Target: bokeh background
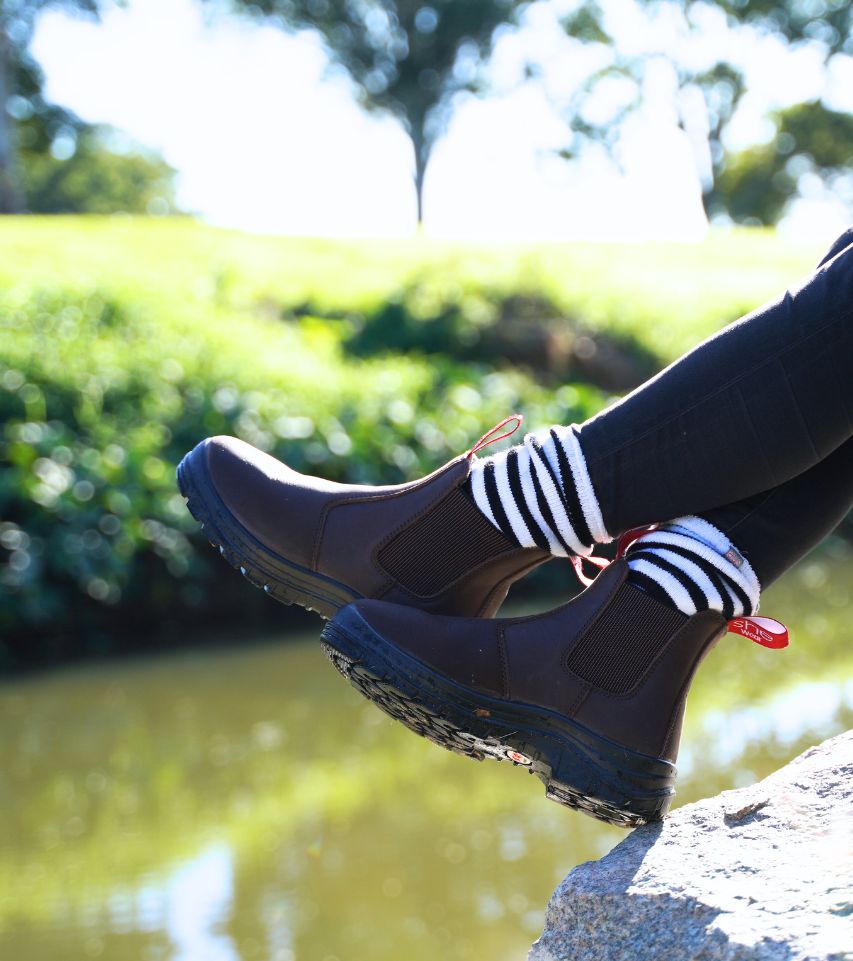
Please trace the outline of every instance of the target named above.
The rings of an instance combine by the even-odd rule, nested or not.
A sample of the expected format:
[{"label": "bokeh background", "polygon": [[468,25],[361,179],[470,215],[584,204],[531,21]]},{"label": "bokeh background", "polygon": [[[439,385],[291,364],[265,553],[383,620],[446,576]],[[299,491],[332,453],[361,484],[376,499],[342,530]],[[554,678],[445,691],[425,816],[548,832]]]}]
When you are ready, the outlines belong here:
[{"label": "bokeh background", "polygon": [[[173,481],[178,459],[205,435],[230,432],[306,471],[341,480],[381,484],[416,477],[465,449],[493,423],[520,409],[531,426],[579,421],[598,411],[712,332],[799,281],[850,220],[853,203],[853,15],[847,0],[604,0],[600,3],[563,0],[133,0],[129,2],[0,0],[0,801],[0,959],[51,961],[358,961],[521,958],[539,931],[550,890],[574,864],[607,852],[623,834],[543,800],[540,783],[499,765],[475,764],[413,737],[358,698],[326,663],[317,644],[320,621],[267,599],[225,565],[197,530]],[[853,668],[848,625],[853,579],[850,520],[766,594],[761,609],[789,623],[793,647],[771,653],[730,635],[709,658],[691,695],[682,756],[679,803],[754,780],[853,720]],[[506,611],[547,609],[573,592],[568,565],[554,563],[513,589]]]}]

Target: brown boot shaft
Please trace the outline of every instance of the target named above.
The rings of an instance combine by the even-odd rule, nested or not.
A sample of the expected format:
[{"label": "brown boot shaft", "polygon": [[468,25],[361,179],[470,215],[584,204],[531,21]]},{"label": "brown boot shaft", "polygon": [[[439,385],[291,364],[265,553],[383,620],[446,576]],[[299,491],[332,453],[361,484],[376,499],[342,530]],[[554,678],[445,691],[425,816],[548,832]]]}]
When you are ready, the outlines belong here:
[{"label": "brown boot shaft", "polygon": [[362,603],[355,607],[378,633],[412,656],[451,679],[498,698],[550,709],[638,752],[675,761],[686,690],[702,658],[725,631],[725,619],[714,611],[688,617],[662,604],[626,582],[627,566],[622,560],[609,566],[588,589],[571,602],[546,614],[490,621],[438,618],[377,603]]},{"label": "brown boot shaft", "polygon": [[508,697],[549,707],[636,751],[675,761],[687,687],[704,656],[725,632],[726,621],[718,612],[708,611],[689,617],[661,603],[626,582],[628,568],[624,561],[617,561],[604,571],[592,586],[574,601],[549,614],[508,622],[503,630],[509,682]]},{"label": "brown boot shaft", "polygon": [[341,605],[361,597],[382,598],[430,611],[465,616],[493,616],[515,580],[551,557],[544,551],[517,547],[487,521],[462,489],[469,474],[469,457],[461,455],[423,479],[406,484],[374,487],[342,484],[300,474],[269,455],[235,438],[213,437],[196,447],[179,466],[179,483],[190,508],[227,559],[279,600],[313,608],[330,617]]},{"label": "brown boot shaft", "polygon": [[495,620],[442,617],[381,601],[365,600],[346,606],[327,626],[322,635],[331,660],[365,696],[413,730],[451,750],[478,759],[491,757],[525,767],[545,783],[548,797],[614,824],[631,826],[663,817],[674,793],[675,762],[689,684],[701,660],[727,627],[721,614],[705,612],[689,617],[653,598],[627,581],[627,562],[617,560],[579,597],[548,614]]}]

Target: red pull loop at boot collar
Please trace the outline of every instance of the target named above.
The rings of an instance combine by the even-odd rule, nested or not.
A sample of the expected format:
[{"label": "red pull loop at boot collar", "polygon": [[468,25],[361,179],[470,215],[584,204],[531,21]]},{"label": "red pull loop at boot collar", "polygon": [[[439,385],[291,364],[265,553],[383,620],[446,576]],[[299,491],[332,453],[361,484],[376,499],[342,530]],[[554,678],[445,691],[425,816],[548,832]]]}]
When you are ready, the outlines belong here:
[{"label": "red pull loop at boot collar", "polygon": [[[605,569],[611,563],[607,559],[592,555],[583,557],[575,555],[568,558],[573,567],[578,580],[584,587],[590,587],[595,580],[586,575],[583,569],[583,562],[586,561],[601,570]],[[657,523],[631,529],[622,534],[618,540],[617,545],[616,560],[622,558],[629,547],[641,536],[657,528]]]},{"label": "red pull loop at boot collar", "polygon": [[619,538],[617,542],[616,560],[621,559],[632,544],[643,535],[657,529],[660,525],[654,522],[654,524],[637,527],[630,529],[622,534]]},{"label": "red pull loop at boot collar", "polygon": [[785,625],[774,619],[762,616],[744,616],[730,620],[727,626],[729,632],[741,635],[764,647],[772,649],[781,649],[789,646],[789,633]]},{"label": "red pull loop at boot collar", "polygon": [[[470,458],[482,449],[494,443],[512,435],[521,425],[523,421],[523,415],[519,413],[515,413],[501,421],[483,435],[476,443],[465,455]],[[515,422],[514,426],[509,430],[496,436],[493,436],[500,430],[513,421]]]},{"label": "red pull loop at boot collar", "polygon": [[578,580],[584,587],[589,587],[594,583],[595,577],[590,578],[583,570],[583,562],[586,561],[603,571],[610,563],[607,559],[591,555],[583,557],[576,555],[571,555],[569,560],[573,567]]}]

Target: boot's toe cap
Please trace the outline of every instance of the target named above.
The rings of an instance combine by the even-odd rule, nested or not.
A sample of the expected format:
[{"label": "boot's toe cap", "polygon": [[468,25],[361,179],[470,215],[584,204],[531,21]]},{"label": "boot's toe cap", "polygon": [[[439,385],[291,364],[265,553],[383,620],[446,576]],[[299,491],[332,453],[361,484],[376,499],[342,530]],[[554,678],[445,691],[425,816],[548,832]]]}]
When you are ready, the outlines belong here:
[{"label": "boot's toe cap", "polygon": [[199,448],[206,477],[225,509],[252,535],[270,549],[306,565],[311,561],[317,524],[330,492],[323,489],[326,484],[301,474],[270,455],[237,438],[226,436],[214,436],[203,441]]}]

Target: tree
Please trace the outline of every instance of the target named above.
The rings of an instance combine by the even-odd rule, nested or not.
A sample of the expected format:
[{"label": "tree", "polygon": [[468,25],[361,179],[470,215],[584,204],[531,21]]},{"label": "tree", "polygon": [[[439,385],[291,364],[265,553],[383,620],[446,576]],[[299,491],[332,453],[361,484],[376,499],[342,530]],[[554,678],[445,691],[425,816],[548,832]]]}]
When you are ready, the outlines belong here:
[{"label": "tree", "polygon": [[853,169],[853,116],[828,109],[819,102],[808,102],[772,114],[775,134],[771,141],[740,152],[727,154],[710,199],[712,212],[724,212],[736,222],[772,225],[778,222],[798,190],[802,177],[809,174],[816,175],[826,182],[837,184],[840,194],[843,180]]},{"label": "tree", "polygon": [[74,137],[69,133],[60,134],[49,150],[21,150],[21,179],[27,210],[33,213],[89,213],[104,214],[117,212],[168,214],[176,209],[173,184],[175,172],[159,155],[134,146],[129,149],[114,144],[115,132],[105,127],[86,125],[76,131]]},{"label": "tree", "polygon": [[[804,2],[800,0],[713,0],[714,5],[721,9],[732,24],[754,28],[760,32],[777,36],[792,45],[807,43],[821,48],[825,59],[840,53],[853,54],[853,9],[848,0],[820,0],[816,2]],[[687,12],[709,0],[684,0]],[[664,2],[681,2],[681,0],[664,0]]]},{"label": "tree", "polygon": [[0,213],[14,211],[21,207],[14,174],[15,168],[14,149],[11,134],[11,126],[7,117],[7,104],[10,98],[10,64],[9,44],[5,33],[0,24]]},{"label": "tree", "polygon": [[174,208],[173,171],[160,157],[136,147],[124,149],[110,129],[85,123],[71,111],[47,102],[43,94],[43,72],[27,51],[37,13],[49,6],[62,6],[90,16],[97,16],[101,0],[0,0],[0,117],[0,214],[27,210],[40,213],[129,212],[168,212]]},{"label": "tree", "polygon": [[[798,189],[797,158],[813,157],[813,171],[826,178],[853,166],[853,154],[843,136],[853,118],[827,110],[819,104],[801,104],[771,115],[778,134],[772,145],[755,147],[739,154],[725,150],[725,132],[746,89],[741,69],[723,59],[708,72],[682,75],[682,88],[694,87],[703,97],[708,113],[711,168],[703,183],[703,201],[709,217],[723,212],[734,220],[774,224]],[[800,0],[714,0],[734,29],[748,29],[783,40],[793,50],[806,46],[819,53],[826,66],[836,56],[853,53],[853,7],[848,0],[822,0],[816,3],[805,3]],[[835,133],[841,133],[848,152],[828,150],[821,141],[831,140]],[[688,19],[692,10],[707,0],[685,0]]]},{"label": "tree", "polygon": [[388,112],[402,123],[412,142],[415,164],[414,178],[419,224],[423,219],[423,189],[425,173],[434,144],[445,127],[455,96],[464,91],[475,92],[481,88],[480,68],[488,56],[499,28],[513,22],[519,10],[527,5],[527,0],[231,0],[231,8],[272,18],[290,28],[315,30],[322,38],[333,61],[343,67],[355,84],[359,100],[366,109]]},{"label": "tree", "polygon": [[[794,176],[784,154],[777,155],[775,146],[757,146],[737,155],[725,149],[726,132],[747,90],[742,68],[723,51],[716,61],[700,69],[690,66],[692,59],[653,45],[641,55],[624,55],[614,41],[613,30],[597,0],[585,0],[563,21],[567,35],[607,48],[610,62],[589,76],[564,107],[571,138],[564,153],[571,158],[589,141],[614,148],[622,121],[642,104],[642,91],[647,69],[657,60],[666,59],[675,70],[678,92],[674,104],[679,124],[695,141],[700,130],[705,138],[704,148],[697,152],[697,169],[701,182],[705,209],[710,218],[723,212],[736,220],[775,222],[789,199],[796,193],[798,177]],[[637,6],[651,18],[666,13],[680,15],[685,39],[701,32],[701,12],[715,7],[725,13],[730,30],[752,30],[756,36],[777,36],[793,50],[805,45],[820,54],[826,66],[836,56],[853,53],[853,7],[848,0],[821,0],[818,4],[796,0],[635,0]],[[618,78],[634,91],[605,123],[589,123],[583,111],[601,85]],[[799,121],[810,115],[826,132],[838,131],[842,114],[818,116],[814,106],[805,105]],[[824,177],[835,177],[843,167],[853,168],[853,156],[848,152],[846,160],[831,163],[814,162],[813,171]],[[776,115],[781,135],[785,123],[794,123],[796,110]],[[766,194],[759,198],[761,179],[766,182]],[[781,145],[789,143],[787,135],[781,137]],[[700,105],[705,116],[696,117]]]},{"label": "tree", "polygon": [[19,181],[15,120],[25,115],[32,128],[41,127],[36,136],[44,142],[52,141],[53,133],[64,125],[72,126],[82,123],[71,114],[47,103],[42,95],[42,73],[27,51],[36,17],[40,11],[50,6],[61,6],[92,16],[97,16],[100,0],[0,0],[0,213],[11,213],[23,210],[24,198]]}]

